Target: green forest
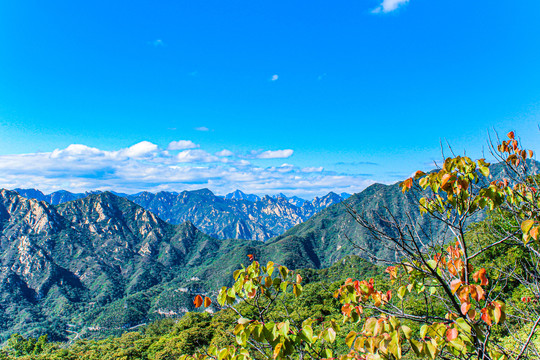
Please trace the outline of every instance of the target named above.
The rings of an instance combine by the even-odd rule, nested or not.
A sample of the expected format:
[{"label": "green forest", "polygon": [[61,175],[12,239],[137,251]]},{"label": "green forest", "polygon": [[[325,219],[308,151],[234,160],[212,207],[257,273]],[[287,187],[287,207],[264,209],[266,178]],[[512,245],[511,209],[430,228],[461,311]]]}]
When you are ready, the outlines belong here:
[{"label": "green forest", "polygon": [[504,176],[494,179],[490,174],[491,165],[483,159],[473,160],[465,156],[448,156],[440,168],[428,173],[419,171],[400,184],[403,193],[410,196],[421,216],[443,225],[444,234],[419,226],[415,216],[396,218],[388,208],[379,209],[377,223],[356,207],[347,207],[350,218],[370,235],[371,247],[349,238],[351,246],[363,256],[348,256],[323,269],[292,268],[259,258],[256,252],[245,257],[243,266],[230,274],[231,281],[214,295],[201,293],[192,299],[195,310],[179,318],[166,318],[105,339],[75,339],[69,342],[49,341],[46,335],[36,338],[12,335],[1,350],[0,359],[214,359],[218,360],[269,359],[534,359],[540,358],[540,236],[540,179],[531,169],[533,153],[522,148],[512,131],[504,141],[492,146],[492,153],[504,167]]}]

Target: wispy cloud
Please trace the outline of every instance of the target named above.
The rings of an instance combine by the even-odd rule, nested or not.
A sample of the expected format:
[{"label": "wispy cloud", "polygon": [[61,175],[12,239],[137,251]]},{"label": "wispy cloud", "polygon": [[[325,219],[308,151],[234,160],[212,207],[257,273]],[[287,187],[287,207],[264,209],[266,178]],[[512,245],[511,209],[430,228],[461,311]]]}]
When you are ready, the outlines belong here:
[{"label": "wispy cloud", "polygon": [[377,166],[381,165],[378,163],[367,161],[353,161],[351,162],[336,162],[335,165],[342,166],[358,166],[365,165],[373,166]]},{"label": "wispy cloud", "polygon": [[[81,144],[72,144],[65,148],[47,152],[5,155],[0,155],[0,187],[9,188],[38,188],[46,193],[62,189],[77,192],[93,190],[112,190],[129,193],[134,193],[145,190],[152,191],[168,190],[172,191],[191,190],[207,187],[219,194],[225,194],[238,188],[250,193],[265,194],[275,194],[281,192],[306,198],[325,194],[330,191],[355,193],[373,183],[373,180],[357,174],[348,174],[328,172],[321,167],[300,167],[292,163],[268,167],[261,166],[227,150],[214,154],[199,148],[185,149],[176,154],[148,141],[143,141],[128,147],[110,151]],[[258,151],[251,158],[258,162],[262,159],[289,158],[293,153],[293,149]]]},{"label": "wispy cloud", "polygon": [[265,151],[257,155],[256,157],[260,159],[272,159],[283,158],[287,158],[293,155],[294,151],[291,149],[286,149],[282,150],[271,150]]},{"label": "wispy cloud", "polygon": [[176,157],[177,160],[182,163],[209,162],[214,162],[218,161],[218,157],[214,156],[203,150],[195,149],[185,150],[179,153]]},{"label": "wispy cloud", "polygon": [[210,130],[208,127],[202,126],[200,127],[196,127],[195,130],[197,131],[206,132]]},{"label": "wispy cloud", "polygon": [[220,151],[215,153],[216,156],[225,157],[229,157],[234,155],[235,154],[231,151],[227,149],[224,149]]},{"label": "wispy cloud", "polygon": [[155,47],[160,47],[165,46],[165,44],[162,39],[157,39],[153,41],[152,40],[151,45],[153,45]]},{"label": "wispy cloud", "polygon": [[181,150],[198,148],[201,146],[189,140],[177,140],[179,141],[174,141],[170,142],[168,146],[168,150]]},{"label": "wispy cloud", "polygon": [[397,9],[401,6],[409,2],[409,0],[383,0],[381,4],[379,6],[372,10],[373,13],[388,13],[393,11]]},{"label": "wispy cloud", "polygon": [[280,77],[276,74],[275,74],[269,79],[272,81],[277,81],[279,78]]}]

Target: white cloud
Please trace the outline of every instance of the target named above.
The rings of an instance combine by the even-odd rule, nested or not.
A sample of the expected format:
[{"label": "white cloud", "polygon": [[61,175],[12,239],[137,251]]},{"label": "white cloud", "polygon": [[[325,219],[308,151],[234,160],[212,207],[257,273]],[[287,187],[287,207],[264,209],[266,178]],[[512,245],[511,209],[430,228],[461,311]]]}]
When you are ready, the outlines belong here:
[{"label": "white cloud", "polygon": [[195,150],[191,149],[189,150],[185,150],[179,153],[176,158],[178,162],[186,163],[201,162],[214,162],[219,159],[215,156],[214,156],[203,150]]},{"label": "white cloud", "polygon": [[197,144],[196,144],[189,140],[177,140],[179,141],[174,141],[170,142],[168,146],[168,150],[181,150],[198,148],[201,147]]},{"label": "white cloud", "polygon": [[[62,149],[52,151],[26,154],[0,155],[0,187],[11,189],[18,188],[37,188],[47,193],[62,189],[75,192],[82,192],[92,190],[112,190],[129,193],[135,193],[143,190],[156,192],[163,190],[175,191],[200,189],[206,187],[219,194],[224,194],[237,189],[256,194],[275,194],[281,192],[306,198],[323,195],[330,191],[351,193],[359,191],[374,182],[361,175],[351,174],[337,174],[325,171],[320,168],[301,168],[292,163],[288,163],[274,167],[261,167],[235,155],[219,157],[201,149],[186,149],[177,153],[171,153],[146,140],[130,147],[109,151],[80,144],[74,144]],[[254,158],[283,158],[292,156],[293,150],[284,150],[257,152],[251,155]]]},{"label": "white cloud", "polygon": [[280,77],[276,74],[272,75],[272,76],[270,80],[273,81],[277,81],[279,78]]},{"label": "white cloud", "polygon": [[229,157],[234,155],[235,154],[231,151],[227,149],[224,149],[220,151],[215,153],[216,156],[225,157]]},{"label": "white cloud", "polygon": [[208,129],[210,128],[202,126],[200,127],[196,127],[195,130],[198,131],[206,132],[210,130]]},{"label": "white cloud", "polygon": [[381,4],[371,12],[376,13],[382,13],[380,12],[386,13],[391,12],[395,10],[402,5],[403,5],[409,2],[409,0],[383,0]]},{"label": "white cloud", "polygon": [[95,148],[80,144],[70,144],[67,148],[62,150],[56,149],[50,154],[51,158],[61,158],[70,157],[74,158],[86,156],[99,156],[105,155],[105,152]]},{"label": "white cloud", "polygon": [[277,150],[273,151],[271,150],[265,151],[257,155],[256,157],[260,159],[266,159],[287,158],[291,156],[292,156],[294,151],[291,149],[286,149],[284,150]]},{"label": "white cloud", "polygon": [[147,141],[142,141],[126,149],[120,151],[119,154],[125,156],[129,158],[138,158],[143,157],[154,154],[158,149],[157,145]]},{"label": "white cloud", "polygon": [[325,169],[322,167],[304,167],[306,168],[302,168],[302,172],[310,173],[317,172],[321,172]]}]

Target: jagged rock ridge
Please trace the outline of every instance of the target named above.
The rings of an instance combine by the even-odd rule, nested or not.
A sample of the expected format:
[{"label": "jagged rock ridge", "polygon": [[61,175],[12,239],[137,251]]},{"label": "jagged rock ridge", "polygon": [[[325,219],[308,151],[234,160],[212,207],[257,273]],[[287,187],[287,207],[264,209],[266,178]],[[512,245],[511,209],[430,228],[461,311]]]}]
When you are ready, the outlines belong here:
[{"label": "jagged rock ridge", "polygon": [[[190,221],[198,228],[208,235],[221,239],[233,238],[265,241],[271,238],[282,234],[287,230],[305,221],[315,214],[329,206],[342,201],[343,197],[332,192],[321,198],[317,197],[312,202],[295,197],[288,198],[284,195],[259,197],[252,194],[246,194],[238,190],[223,197],[217,196],[207,189],[192,191],[184,191],[180,193],[170,192],[160,192],[156,194],[148,192],[142,192],[134,195],[116,194],[130,200],[153,212],[163,220],[173,224],[180,224],[186,221]],[[93,193],[72,193],[65,191],[58,191],[45,196],[41,191],[33,189],[15,189],[19,194],[25,197],[47,202],[54,205],[86,197]]]}]

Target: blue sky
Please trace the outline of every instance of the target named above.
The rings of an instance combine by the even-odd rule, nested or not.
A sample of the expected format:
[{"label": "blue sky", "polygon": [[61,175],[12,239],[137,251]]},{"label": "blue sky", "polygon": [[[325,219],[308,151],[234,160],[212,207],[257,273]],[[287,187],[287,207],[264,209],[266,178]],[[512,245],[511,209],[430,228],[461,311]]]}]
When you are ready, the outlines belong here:
[{"label": "blue sky", "polygon": [[209,188],[220,195],[236,188],[258,194],[283,192],[308,198],[331,191],[355,192],[374,182],[394,183],[418,169],[429,169],[434,160],[440,160],[440,140],[449,140],[455,151],[481,157],[489,130],[516,131],[526,147],[539,151],[540,77],[540,2],[536,1],[431,1],[425,0],[267,1],[84,1],[2,1],[0,12],[0,187],[35,187],[47,192],[62,188],[74,191],[109,189],[128,192]]}]

